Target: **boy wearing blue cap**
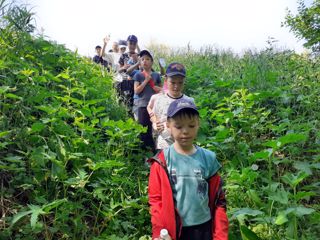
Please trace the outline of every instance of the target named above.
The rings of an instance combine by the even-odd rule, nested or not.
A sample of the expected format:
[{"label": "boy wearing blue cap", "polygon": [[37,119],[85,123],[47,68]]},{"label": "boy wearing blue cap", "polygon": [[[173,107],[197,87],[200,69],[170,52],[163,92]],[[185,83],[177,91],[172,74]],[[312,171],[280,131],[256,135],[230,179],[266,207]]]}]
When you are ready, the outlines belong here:
[{"label": "boy wearing blue cap", "polygon": [[194,99],[183,94],[183,90],[186,74],[185,68],[181,63],[173,62],[167,67],[165,75],[165,81],[167,85],[167,92],[163,94],[156,95],[153,99],[155,101],[150,101],[148,107],[152,110],[150,113],[154,134],[156,137],[156,149],[163,149],[169,147],[173,143],[173,139],[166,125],[167,117],[167,111],[170,104],[174,101],[178,99],[186,99],[194,102]]},{"label": "boy wearing blue cap", "polygon": [[138,38],[134,35],[129,35],[127,39],[128,51],[121,56],[119,60],[120,67],[119,71],[120,73],[124,72],[131,76],[131,78],[134,74],[133,75],[134,70],[137,70],[139,66],[138,61],[138,54],[140,53],[140,49],[138,45]]},{"label": "boy wearing blue cap", "polygon": [[167,126],[175,142],[170,147],[161,151],[153,158],[149,160],[151,164],[148,189],[152,228],[152,239],[159,239],[161,229],[167,229],[172,240],[211,240],[215,239],[228,240],[228,221],[226,213],[226,202],[224,193],[222,189],[222,181],[217,172],[221,167],[214,152],[194,145],[194,141],[197,136],[199,125],[199,113],[193,102],[187,99],[178,99],[170,104],[167,113]]},{"label": "boy wearing blue cap", "polygon": [[132,80],[132,78],[138,69],[138,54],[140,51],[138,44],[138,38],[134,35],[129,35],[125,44],[128,44],[128,52],[123,52],[119,59],[119,67],[117,79],[120,82],[116,83],[116,88],[121,100],[127,105],[130,110],[133,105],[134,91],[134,82],[130,80]]}]

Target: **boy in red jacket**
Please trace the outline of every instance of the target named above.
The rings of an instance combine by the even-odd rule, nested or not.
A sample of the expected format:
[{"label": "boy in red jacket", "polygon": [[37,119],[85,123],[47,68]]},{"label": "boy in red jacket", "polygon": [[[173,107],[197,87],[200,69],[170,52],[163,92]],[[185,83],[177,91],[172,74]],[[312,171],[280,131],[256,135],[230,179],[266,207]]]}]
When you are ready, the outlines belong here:
[{"label": "boy in red jacket", "polygon": [[159,152],[154,158],[150,159],[151,165],[149,180],[149,199],[152,227],[152,239],[159,239],[161,229],[167,229],[172,240],[224,240],[228,239],[228,221],[226,213],[226,203],[224,193],[222,190],[222,181],[220,177],[217,173],[221,166],[217,160],[215,153],[197,146],[193,144],[199,128],[199,113],[193,102],[187,99],[178,99],[170,104],[167,113],[167,126],[175,142],[169,147]]}]

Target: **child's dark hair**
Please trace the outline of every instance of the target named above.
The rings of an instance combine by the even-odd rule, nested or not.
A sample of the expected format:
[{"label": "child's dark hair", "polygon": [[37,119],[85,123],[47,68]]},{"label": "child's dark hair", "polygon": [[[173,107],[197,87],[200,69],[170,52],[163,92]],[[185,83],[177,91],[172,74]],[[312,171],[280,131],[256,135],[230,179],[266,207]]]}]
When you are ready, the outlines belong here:
[{"label": "child's dark hair", "polygon": [[186,109],[182,109],[176,113],[173,117],[168,117],[168,120],[173,119],[188,117],[189,119],[193,119],[194,117],[199,118],[199,114],[198,111],[195,110],[190,108],[184,108]]}]

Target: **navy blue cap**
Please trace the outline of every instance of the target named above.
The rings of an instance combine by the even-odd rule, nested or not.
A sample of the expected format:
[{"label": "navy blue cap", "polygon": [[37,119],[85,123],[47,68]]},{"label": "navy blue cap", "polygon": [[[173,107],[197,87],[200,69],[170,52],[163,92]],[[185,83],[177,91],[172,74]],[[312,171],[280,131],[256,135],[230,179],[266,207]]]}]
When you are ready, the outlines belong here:
[{"label": "navy blue cap", "polygon": [[138,41],[137,37],[134,35],[129,35],[127,39],[127,41],[132,42],[133,42],[137,43]]},{"label": "navy blue cap", "polygon": [[148,55],[152,60],[153,62],[153,55],[147,50],[142,50],[139,54],[140,58],[141,57],[145,55]]},{"label": "navy blue cap", "polygon": [[186,76],[186,72],[185,68],[182,64],[175,62],[173,63],[172,63],[167,67],[166,72],[166,76],[170,77],[172,76],[179,75],[184,77]]},{"label": "navy blue cap", "polygon": [[169,105],[167,113],[167,117],[170,118],[177,114],[180,111],[184,109],[190,109],[195,110],[199,115],[197,108],[194,103],[190,100],[182,98],[181,98],[174,101]]},{"label": "navy blue cap", "polygon": [[102,47],[99,45],[98,44],[95,48],[95,49],[100,48]]}]

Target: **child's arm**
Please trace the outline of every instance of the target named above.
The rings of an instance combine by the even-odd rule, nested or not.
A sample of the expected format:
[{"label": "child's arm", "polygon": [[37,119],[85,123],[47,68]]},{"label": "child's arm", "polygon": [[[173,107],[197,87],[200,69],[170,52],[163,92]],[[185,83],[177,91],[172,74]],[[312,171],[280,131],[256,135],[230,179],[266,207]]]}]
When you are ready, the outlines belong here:
[{"label": "child's arm", "polygon": [[140,83],[137,81],[135,81],[134,86],[134,93],[137,94],[141,93],[144,89],[145,87],[149,82],[151,78],[151,76],[146,76],[144,80]]},{"label": "child's arm", "polygon": [[110,38],[111,37],[107,36],[103,39],[104,44],[103,45],[102,51],[100,53],[100,57],[106,56],[105,55],[105,50],[108,43],[110,39]]},{"label": "child's arm", "polygon": [[155,92],[156,91],[158,93],[162,91],[163,91],[161,84],[161,77],[158,73],[157,75],[157,78],[154,80],[156,80],[156,84],[153,88]]},{"label": "child's arm", "polygon": [[218,174],[215,174],[214,176],[210,178],[209,183],[209,188],[213,189],[214,188],[216,189],[214,190],[209,192],[209,202],[211,210],[213,221],[212,231],[213,233],[213,239],[216,240],[228,240],[228,220],[226,212],[226,203],[225,194],[222,188],[223,182],[221,178]]},{"label": "child's arm", "polygon": [[138,63],[132,64],[134,65],[129,65],[129,67],[127,69],[127,74],[131,74],[134,70],[139,69],[140,61],[140,57],[137,62]]},{"label": "child's arm", "polygon": [[154,120],[155,115],[154,114],[153,110],[156,97],[156,95],[152,95],[149,102],[147,106],[147,110],[149,114],[151,122],[155,121]]}]

